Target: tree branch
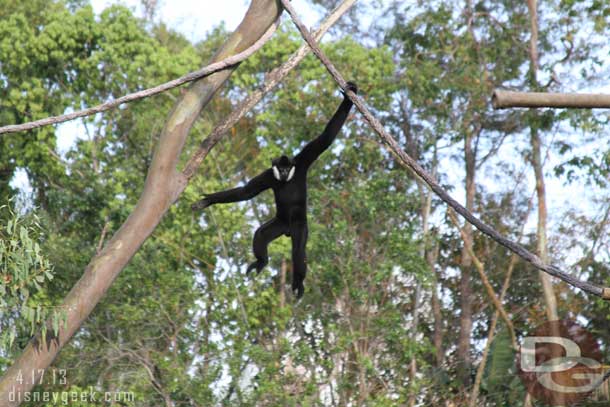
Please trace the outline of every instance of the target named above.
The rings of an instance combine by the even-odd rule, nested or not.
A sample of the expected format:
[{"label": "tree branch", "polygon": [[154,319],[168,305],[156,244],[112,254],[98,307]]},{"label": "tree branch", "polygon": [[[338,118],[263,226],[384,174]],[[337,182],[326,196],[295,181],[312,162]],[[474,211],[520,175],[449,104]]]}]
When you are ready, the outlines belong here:
[{"label": "tree branch", "polygon": [[[476,407],[479,392],[489,353],[495,334],[496,327],[500,316],[498,310],[496,310],[493,317],[489,328],[486,342],[477,371],[470,396],[469,407]],[[516,264],[518,257],[514,252],[511,257],[502,287],[499,300],[502,303],[507,292],[510,284],[514,268]],[[524,217],[521,221],[521,229],[518,238],[518,242],[522,239],[525,230],[525,226],[529,218],[533,203],[533,193],[528,200],[528,206]]]},{"label": "tree branch", "polygon": [[600,94],[579,94],[557,93],[533,92],[518,92],[495,89],[492,95],[492,106],[496,109],[519,107],[536,108],[543,108],[547,107],[552,108],[610,108],[610,95]]},{"label": "tree branch", "polygon": [[[227,130],[261,99],[265,94],[276,86],[311,50],[307,45],[303,45],[285,63],[268,74],[261,88],[240,103],[235,112],[227,117],[201,144],[199,149],[188,162],[183,173],[177,173],[175,168],[184,139],[200,110],[211,97],[207,92],[214,92],[231,72],[221,72],[202,81],[195,82],[182,97],[172,112],[155,153],[144,191],[133,213],[100,254],[93,258],[81,279],[64,300],[64,305],[69,311],[68,331],[61,330],[58,340],[46,349],[40,349],[30,343],[21,356],[0,380],[0,407],[12,407],[17,404],[7,404],[9,391],[13,390],[18,394],[30,390],[29,386],[15,386],[17,374],[26,375],[48,366],[56,355],[82,323],[118,274],[144,241],[152,232],[168,208],[185,188],[189,179],[193,177],[202,160]],[[260,29],[262,24],[256,24],[258,20],[270,25],[270,17],[279,16],[279,4],[273,0],[254,0],[247,15],[234,36],[226,42],[236,48],[243,47],[242,43],[233,39],[237,35],[243,35],[244,41],[253,37],[252,29]],[[316,34],[319,39],[357,0],[344,0],[321,24]],[[169,160],[170,168],[164,176],[153,175],[153,167],[160,172],[159,164]],[[152,187],[163,190],[161,203],[158,198],[147,199],[149,194],[157,195],[160,191],[149,191]],[[144,225],[136,218],[145,216],[144,206],[148,207],[150,218]],[[226,45],[214,58],[220,59],[233,49]],[[171,126],[178,116],[190,124],[181,123],[174,131]],[[193,100],[200,92],[208,100]],[[255,26],[241,30],[242,25],[251,25]],[[190,111],[195,106],[199,111]],[[87,301],[87,305],[77,303]],[[145,205],[143,201],[150,201]],[[74,321],[77,316],[80,320]]]},{"label": "tree branch", "polygon": [[347,88],[345,80],[326,56],[304,26],[296,14],[289,0],[281,0],[282,4],[291,17],[294,23],[314,53],[324,65],[334,79],[354,103],[374,130],[383,140],[394,155],[404,164],[412,170],[448,205],[481,231],[537,268],[551,275],[559,278],[571,285],[591,294],[598,296],[606,300],[610,300],[610,288],[601,287],[579,279],[562,271],[558,267],[546,264],[537,256],[529,251],[519,244],[506,238],[494,229],[480,220],[447,193],[433,177],[411,157],[401,149],[396,140],[385,130],[380,122],[373,116],[360,97]]},{"label": "tree branch", "polygon": [[245,50],[237,54],[229,56],[221,61],[212,63],[196,71],[187,74],[181,77],[157,86],[125,95],[117,99],[89,108],[67,114],[50,117],[18,125],[9,125],[0,127],[0,134],[4,134],[30,130],[37,128],[73,120],[77,118],[89,116],[115,108],[122,104],[141,99],[161,93],[189,82],[204,78],[214,73],[237,65],[253,54],[265,44],[272,36],[279,25],[279,20],[278,18],[257,41]]}]

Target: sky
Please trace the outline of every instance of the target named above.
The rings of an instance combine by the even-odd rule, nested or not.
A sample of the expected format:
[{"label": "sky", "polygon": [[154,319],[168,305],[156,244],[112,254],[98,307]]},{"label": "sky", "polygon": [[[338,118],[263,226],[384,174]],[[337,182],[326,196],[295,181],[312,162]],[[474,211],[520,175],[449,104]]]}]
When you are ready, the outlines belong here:
[{"label": "sky", "polygon": [[[213,1],[209,1],[209,5],[204,2],[189,0],[174,0],[169,2],[166,0],[161,0],[157,18],[162,20],[170,26],[179,31],[191,40],[198,40],[202,39],[208,30],[222,21],[224,21],[228,29],[231,30],[236,27],[246,10],[248,2],[244,0],[224,0],[221,2]],[[95,11],[98,14],[105,8],[112,4],[118,3],[126,5],[135,11],[137,15],[142,15],[142,9],[139,0],[123,0],[119,1],[107,0],[92,0],[92,4]]]},{"label": "sky", "polygon": [[[250,0],[225,0],[221,2],[212,0],[203,1],[187,0],[160,0],[159,10],[156,17],[184,35],[190,40],[194,42],[204,39],[206,32],[224,21],[228,30],[233,31],[242,19],[250,3]],[[311,26],[323,15],[323,8],[313,8],[303,0],[292,0],[293,5],[305,23]],[[123,4],[133,9],[139,17],[143,15],[139,0],[92,0],[92,4],[96,13],[100,12],[109,5],[118,3]]]}]

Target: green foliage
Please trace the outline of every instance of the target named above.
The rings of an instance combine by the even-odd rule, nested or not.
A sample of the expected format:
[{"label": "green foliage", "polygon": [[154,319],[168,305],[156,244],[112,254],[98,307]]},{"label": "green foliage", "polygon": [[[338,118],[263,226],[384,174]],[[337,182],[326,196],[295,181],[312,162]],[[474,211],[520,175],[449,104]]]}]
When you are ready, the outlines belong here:
[{"label": "green foliage", "polygon": [[[8,204],[0,207],[0,217],[5,225],[0,227],[0,354],[7,355],[16,338],[31,336],[41,328],[43,341],[46,340],[47,329],[52,329],[53,333],[57,333],[63,313],[49,306],[48,299],[44,287],[54,276],[52,266],[41,250],[41,243],[44,236],[44,232],[35,214],[22,215]],[[47,320],[51,321],[51,325],[46,325]]]}]

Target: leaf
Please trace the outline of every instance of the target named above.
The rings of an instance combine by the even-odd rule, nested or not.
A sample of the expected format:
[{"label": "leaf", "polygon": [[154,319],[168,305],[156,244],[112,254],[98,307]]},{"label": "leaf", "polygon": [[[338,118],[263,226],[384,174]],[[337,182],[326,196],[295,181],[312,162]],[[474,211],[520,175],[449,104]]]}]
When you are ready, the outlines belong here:
[{"label": "leaf", "polygon": [[507,381],[507,377],[514,377],[515,375],[513,371],[515,366],[515,353],[512,347],[511,339],[507,329],[503,327],[496,335],[490,348],[484,378],[485,388],[488,394],[492,395],[499,405],[508,405],[502,403],[506,401],[504,395],[507,394],[510,386],[510,381]]},{"label": "leaf", "polygon": [[59,318],[60,320],[58,313],[56,312],[55,311],[52,315],[52,320],[53,330],[54,334],[58,334],[59,330],[59,325],[60,323]]},{"label": "leaf", "polygon": [[13,326],[10,330],[9,338],[8,341],[9,347],[13,345],[16,335],[16,328],[14,327]]}]

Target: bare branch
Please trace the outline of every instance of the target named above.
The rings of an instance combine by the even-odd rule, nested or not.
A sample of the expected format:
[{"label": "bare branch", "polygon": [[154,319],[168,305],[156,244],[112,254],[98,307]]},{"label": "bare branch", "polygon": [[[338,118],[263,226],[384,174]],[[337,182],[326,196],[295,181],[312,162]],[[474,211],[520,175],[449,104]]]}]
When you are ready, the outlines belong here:
[{"label": "bare branch", "polygon": [[515,107],[538,108],[581,108],[585,109],[592,108],[610,108],[610,95],[602,94],[580,94],[558,93],[532,92],[520,92],[508,91],[496,89],[493,93],[492,98],[492,104],[495,109],[511,108]]},{"label": "bare branch", "polygon": [[391,151],[399,160],[413,171],[447,204],[462,216],[470,223],[497,242],[518,255],[523,259],[529,262],[535,267],[551,275],[559,278],[571,285],[579,288],[588,293],[601,297],[606,300],[610,300],[610,288],[604,288],[582,280],[564,272],[556,266],[546,264],[537,256],[529,251],[519,244],[506,238],[494,229],[480,220],[447,193],[433,177],[411,157],[401,149],[396,140],[384,129],[382,125],[372,114],[359,96],[347,88],[345,80],[321,50],[317,43],[311,36],[297,15],[289,0],[280,0],[305,40],[309,45],[314,53],[327,69],[333,78],[353,102],[371,126],[383,140]]},{"label": "bare branch", "polygon": [[[476,407],[479,392],[489,353],[495,334],[496,326],[500,316],[498,310],[496,310],[488,330],[488,334],[486,342],[477,371],[474,384],[470,396],[469,407]],[[505,296],[508,290],[511,280],[514,268],[518,259],[517,255],[513,253],[510,260],[500,294],[499,302],[503,302]],[[525,226],[530,215],[533,205],[533,200],[534,194],[532,193],[528,201],[528,206],[524,218],[520,221],[521,225],[521,229],[518,238],[518,242],[520,242],[525,232]],[[519,183],[520,176],[515,187],[516,188]]]},{"label": "bare branch", "polygon": [[214,73],[230,67],[234,67],[252,55],[268,41],[276,30],[279,24],[279,18],[254,44],[243,51],[178,78],[157,86],[125,95],[117,99],[89,108],[67,114],[50,117],[18,125],[9,125],[0,127],[0,134],[12,133],[29,130],[50,125],[57,124],[92,115],[109,110],[123,104],[158,94],[195,80],[201,79]]}]

